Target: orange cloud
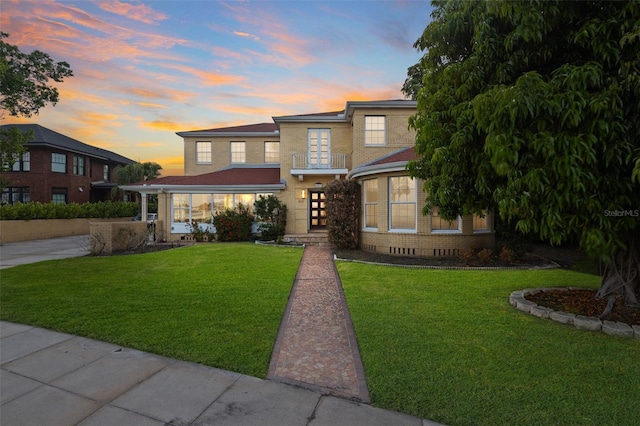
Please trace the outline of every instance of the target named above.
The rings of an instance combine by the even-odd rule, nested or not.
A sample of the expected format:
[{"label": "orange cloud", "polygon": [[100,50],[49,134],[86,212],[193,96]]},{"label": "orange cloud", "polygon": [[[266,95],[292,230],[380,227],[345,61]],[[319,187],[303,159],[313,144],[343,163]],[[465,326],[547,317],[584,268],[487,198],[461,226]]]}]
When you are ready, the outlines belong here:
[{"label": "orange cloud", "polygon": [[240,76],[234,75],[223,74],[205,71],[200,69],[183,65],[173,64],[168,64],[164,67],[195,76],[200,79],[203,85],[208,86],[231,85],[241,85],[246,79]]},{"label": "orange cloud", "polygon": [[156,120],[152,121],[144,121],[138,124],[138,127],[145,128],[153,130],[165,131],[169,131],[174,132],[179,131],[180,126],[176,123],[172,121],[165,120]]},{"label": "orange cloud", "polygon": [[260,37],[256,36],[256,35],[244,32],[238,31],[233,31],[233,34],[241,37],[250,38],[257,41],[258,40],[260,40]]},{"label": "orange cloud", "polygon": [[106,2],[100,2],[99,7],[104,10],[109,12],[127,17],[134,20],[149,24],[153,24],[157,21],[161,21],[167,19],[167,15],[153,10],[153,9],[146,5],[141,4],[139,5],[135,5],[121,2],[117,0]]}]

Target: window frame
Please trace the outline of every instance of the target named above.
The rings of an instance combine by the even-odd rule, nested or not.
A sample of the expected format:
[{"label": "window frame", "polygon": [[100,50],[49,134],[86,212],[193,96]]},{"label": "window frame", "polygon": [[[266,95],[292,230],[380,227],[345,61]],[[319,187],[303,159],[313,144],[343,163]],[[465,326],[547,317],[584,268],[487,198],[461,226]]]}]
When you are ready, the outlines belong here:
[{"label": "window frame", "polygon": [[[241,164],[246,163],[246,141],[230,141],[230,163],[235,164]],[[242,150],[233,149],[235,147],[239,147],[241,146]]]},{"label": "window frame", "polygon": [[[363,196],[362,194],[363,206],[363,215],[362,220],[363,226],[363,230],[374,231],[378,231],[379,209],[379,178],[375,178],[371,179],[363,180],[362,184]],[[367,196],[367,192],[374,192],[372,191],[367,191],[367,185],[375,182],[376,189],[375,187],[376,197],[375,201],[370,201]],[[373,217],[376,226],[368,226],[367,217]],[[374,207],[374,211],[372,215],[367,214],[368,207]]]},{"label": "window frame", "polygon": [[[68,192],[67,188],[52,188],[51,197],[51,203],[54,204],[67,204],[68,202]],[[56,196],[63,196],[62,200],[56,200]]]},{"label": "window frame", "polygon": [[[456,220],[457,222],[457,229],[434,229],[434,217],[441,221],[445,221],[438,215],[438,207],[433,207],[430,216],[431,220],[430,231],[433,234],[458,234],[462,233],[462,219],[459,215]],[[448,223],[454,222],[453,220]]]},{"label": "window frame", "polygon": [[[387,121],[386,116],[382,115],[364,115],[364,145],[368,147],[379,147],[387,145]],[[368,122],[373,119],[381,119],[383,123],[375,122],[377,123]],[[381,124],[382,124],[382,128],[375,128]],[[380,136],[382,141],[380,143]]]},{"label": "window frame", "polygon": [[77,176],[84,176],[85,174],[86,167],[85,166],[86,161],[84,156],[77,155],[73,155],[73,158],[72,173]]},{"label": "window frame", "polygon": [[12,170],[10,171],[17,172],[30,172],[30,152],[26,151],[21,155],[16,155],[14,158],[14,162],[12,166]]},{"label": "window frame", "polygon": [[[31,201],[30,196],[30,187],[5,187],[0,195],[0,200],[7,203],[12,205],[18,203],[27,203]],[[25,200],[25,195],[27,196]]]},{"label": "window frame", "polygon": [[[195,146],[196,164],[212,164],[212,141],[196,141]],[[200,147],[208,147],[208,151],[204,149],[200,151]]]},{"label": "window frame", "polygon": [[[51,154],[51,172],[54,173],[67,174],[66,166],[67,168],[67,156],[65,153],[53,152]],[[64,161],[55,161],[55,159],[60,160],[64,159]],[[59,170],[56,170],[56,165],[58,165]]]},{"label": "window frame", "polygon": [[[404,176],[390,176],[388,179],[388,220],[389,232],[402,233],[417,233],[417,187],[416,180],[406,175]],[[396,206],[413,206],[413,228],[393,228],[393,207]],[[413,183],[412,194],[413,200],[399,201],[393,201],[392,192],[393,185],[391,181],[395,179],[406,179]]]},{"label": "window frame", "polygon": [[[272,163],[276,164],[280,163],[280,141],[264,141],[264,163]],[[277,148],[276,150],[272,149],[268,150],[267,146],[274,144]],[[275,161],[272,160],[275,158]]]},{"label": "window frame", "polygon": [[103,180],[106,182],[110,181],[109,180],[109,174],[110,170],[109,165],[105,164],[104,166],[103,164]]}]

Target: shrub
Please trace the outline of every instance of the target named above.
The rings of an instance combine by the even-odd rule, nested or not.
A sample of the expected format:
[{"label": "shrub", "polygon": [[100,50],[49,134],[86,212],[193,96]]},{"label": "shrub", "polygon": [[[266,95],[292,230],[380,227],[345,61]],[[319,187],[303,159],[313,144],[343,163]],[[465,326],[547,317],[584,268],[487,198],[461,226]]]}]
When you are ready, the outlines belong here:
[{"label": "shrub", "polygon": [[210,232],[208,228],[204,229],[200,228],[198,221],[192,221],[189,226],[191,230],[190,234],[195,240],[199,242],[206,241],[213,241],[214,237],[213,233]]},{"label": "shrub", "polygon": [[360,209],[360,186],[357,182],[350,180],[336,180],[327,185],[325,189],[326,199],[327,228],[329,241],[335,248],[342,249],[354,249],[358,247],[358,221]]},{"label": "shrub", "polygon": [[120,202],[104,201],[106,202],[89,203],[77,204],[79,203],[60,204],[35,202],[0,205],[0,220],[24,220],[47,219],[97,218],[106,218],[127,217],[136,216],[138,209],[138,205],[134,202]]},{"label": "shrub", "polygon": [[253,221],[253,215],[246,206],[240,204],[234,209],[227,209],[214,215],[213,222],[216,229],[216,236],[217,240],[222,242],[233,241],[249,241],[251,234],[251,229]]},{"label": "shrub", "polygon": [[287,215],[287,209],[286,205],[272,195],[267,196],[269,197],[260,196],[254,203],[256,218],[259,222],[258,229],[260,233],[260,239],[266,241],[279,240],[285,234]]},{"label": "shrub", "polygon": [[501,260],[507,263],[511,263],[517,259],[517,256],[515,252],[511,249],[506,246],[503,246],[500,252],[499,256]]},{"label": "shrub", "polygon": [[477,254],[478,259],[480,260],[482,264],[487,264],[491,259],[493,252],[491,249],[486,248],[484,249],[479,251]]},{"label": "shrub", "polygon": [[459,252],[458,257],[463,261],[468,264],[473,260],[475,256],[475,252],[474,249],[468,247],[464,247],[459,250]]}]

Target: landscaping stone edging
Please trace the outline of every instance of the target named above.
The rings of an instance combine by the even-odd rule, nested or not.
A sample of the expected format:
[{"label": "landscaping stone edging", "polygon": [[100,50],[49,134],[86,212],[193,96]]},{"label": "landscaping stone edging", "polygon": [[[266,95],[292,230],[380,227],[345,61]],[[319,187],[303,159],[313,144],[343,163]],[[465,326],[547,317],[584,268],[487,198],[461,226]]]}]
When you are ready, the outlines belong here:
[{"label": "landscaping stone edging", "polygon": [[563,324],[572,325],[579,329],[595,331],[601,331],[609,335],[640,340],[640,326],[605,320],[600,320],[599,318],[582,316],[555,310],[541,306],[524,298],[526,295],[536,293],[542,291],[575,290],[576,288],[554,287],[556,288],[532,288],[514,291],[509,297],[509,303],[517,309],[524,312],[537,317],[549,319]]},{"label": "landscaping stone edging", "polygon": [[481,270],[485,271],[510,270],[543,270],[560,268],[560,265],[550,260],[550,264],[538,266],[514,266],[510,267],[504,266],[505,267],[497,266],[492,267],[474,266],[449,266],[427,265],[415,265],[375,262],[341,258],[334,254],[334,260],[347,262],[367,264],[372,265],[389,266],[405,268],[426,269],[455,270]]}]

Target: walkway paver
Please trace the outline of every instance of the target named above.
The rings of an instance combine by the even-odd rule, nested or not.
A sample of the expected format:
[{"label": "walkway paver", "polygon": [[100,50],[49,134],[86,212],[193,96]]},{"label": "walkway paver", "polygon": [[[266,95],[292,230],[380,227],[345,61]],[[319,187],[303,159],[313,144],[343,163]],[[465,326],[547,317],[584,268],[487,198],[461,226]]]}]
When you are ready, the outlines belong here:
[{"label": "walkway paver", "polygon": [[363,402],[370,402],[363,369],[351,321],[339,277],[334,264],[331,250],[321,246],[307,246],[304,252],[274,350],[269,371],[268,378],[290,384],[294,384],[314,390]]}]

